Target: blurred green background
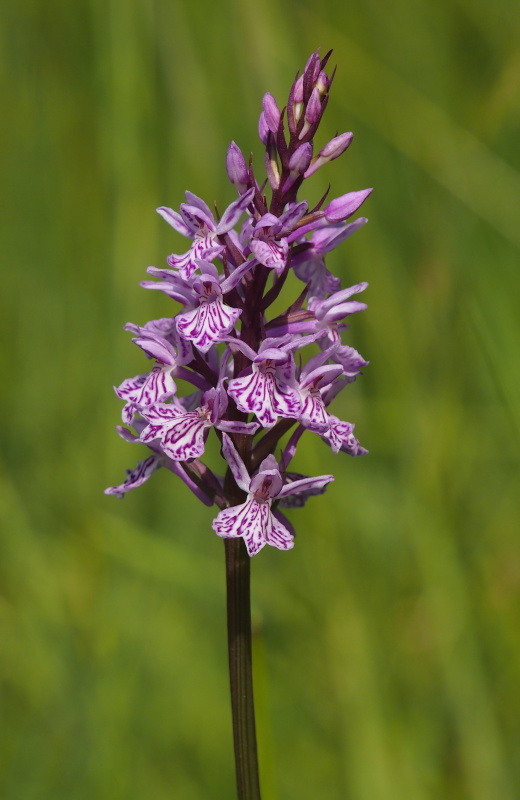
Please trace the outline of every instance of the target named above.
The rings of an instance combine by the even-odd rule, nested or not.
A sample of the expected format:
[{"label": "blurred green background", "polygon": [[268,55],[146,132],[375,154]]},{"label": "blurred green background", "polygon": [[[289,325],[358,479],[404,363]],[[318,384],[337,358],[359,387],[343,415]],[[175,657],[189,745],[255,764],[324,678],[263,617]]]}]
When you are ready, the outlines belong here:
[{"label": "blurred green background", "polygon": [[510,0],[418,0],[330,2],[123,0],[7,1],[1,21],[3,120],[0,129],[2,257],[2,453],[0,467],[0,670],[2,681],[0,796],[3,800],[229,800],[235,796],[226,662],[223,547],[210,528],[214,512],[201,505],[165,471],[121,502],[102,493],[139,459],[139,451],[115,436],[121,405],[110,387],[143,370],[143,357],[121,326],[172,313],[166,296],[138,288],[146,268],[186,245],[154,212],[159,204],[178,208],[186,188],[223,208],[235,197],[225,173],[225,150],[231,138],[262,161],[256,129],[262,94],[269,90],[283,103],[294,75],[315,48],[333,49],[338,71],[318,145],[345,129],[356,133],[349,153],[309,180],[311,201],[331,182],[334,194],[375,186],[364,211],[371,223],[334,253],[329,263],[347,285],[367,279],[369,311],[354,317],[348,339],[372,364],[336,403],[337,414],[356,423],[356,434],[372,454],[363,460],[336,456],[316,437],[304,438],[294,468],[315,474],[333,471],[338,479],[322,497],[291,513],[299,538],[290,555],[267,548],[253,561],[256,696],[264,800],[512,800],[520,794],[519,438],[520,56],[520,11]]}]

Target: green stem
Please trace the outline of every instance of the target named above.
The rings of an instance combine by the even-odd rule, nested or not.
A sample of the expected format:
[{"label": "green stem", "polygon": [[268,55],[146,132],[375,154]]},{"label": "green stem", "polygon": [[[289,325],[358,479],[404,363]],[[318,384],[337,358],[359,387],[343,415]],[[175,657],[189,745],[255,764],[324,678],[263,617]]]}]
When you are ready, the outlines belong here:
[{"label": "green stem", "polygon": [[255,725],[252,674],[250,587],[250,561],[243,539],[225,539],[227,600],[228,650],[235,760],[238,800],[260,800],[260,793]]}]

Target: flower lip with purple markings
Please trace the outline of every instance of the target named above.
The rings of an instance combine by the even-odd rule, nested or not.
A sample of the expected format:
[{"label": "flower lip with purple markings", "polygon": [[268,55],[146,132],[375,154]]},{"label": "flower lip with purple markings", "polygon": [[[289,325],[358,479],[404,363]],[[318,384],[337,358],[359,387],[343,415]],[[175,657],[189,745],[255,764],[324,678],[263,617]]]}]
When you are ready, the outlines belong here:
[{"label": "flower lip with purple markings", "polygon": [[[355,380],[368,363],[346,339],[351,316],[368,307],[356,297],[369,285],[356,276],[348,289],[326,268],[326,256],[364,227],[368,219],[355,216],[373,189],[344,192],[329,199],[326,194],[314,208],[301,195],[305,182],[350,150],[354,134],[347,131],[314,146],[333,82],[326,68],[330,56],[313,53],[294,80],[285,103],[279,103],[269,92],[264,95],[257,129],[265,154],[263,175],[256,177],[253,162],[233,140],[226,151],[225,166],[234,197],[222,213],[188,190],[178,212],[164,205],[156,210],[172,228],[191,242],[187,252],[167,256],[165,265],[146,269],[152,280],[141,281],[142,287],[162,292],[159,302],[178,305],[165,311],[165,316],[142,325],[128,323],[125,327],[148,360],[148,370],[124,380],[114,391],[125,404],[121,415],[128,428],[117,428],[122,438],[147,448],[145,456],[120,484],[105,491],[120,498],[147,482],[160,467],[177,476],[204,504],[218,506],[212,529],[222,538],[242,538],[251,557],[267,544],[284,551],[294,546],[294,529],[279,508],[299,508],[310,496],[323,493],[334,476],[306,477],[286,470],[304,433],[320,437],[334,452],[358,456],[367,453],[354,434],[354,425],[337,417],[330,409],[337,395]],[[221,450],[223,470],[214,472],[206,463],[210,448]],[[294,277],[301,283],[291,303],[282,302]]]},{"label": "flower lip with purple markings", "polygon": [[255,476],[250,477],[245,465],[229,437],[224,433],[222,450],[238,486],[247,493],[247,500],[239,505],[222,509],[213,523],[213,528],[218,535],[224,538],[243,537],[249,556],[255,555],[267,544],[282,550],[291,549],[294,545],[294,536],[272,512],[271,507],[273,501],[303,491],[321,489],[335,478],[331,475],[324,475],[313,478],[305,478],[284,484],[276,458],[272,455],[267,456],[262,462]]}]

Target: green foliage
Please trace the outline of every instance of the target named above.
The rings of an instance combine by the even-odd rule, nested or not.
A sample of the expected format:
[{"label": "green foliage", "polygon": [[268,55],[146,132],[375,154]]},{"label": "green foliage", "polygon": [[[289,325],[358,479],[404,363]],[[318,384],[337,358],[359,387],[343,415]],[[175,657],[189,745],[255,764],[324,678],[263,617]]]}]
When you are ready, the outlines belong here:
[{"label": "green foliage", "polygon": [[375,186],[366,210],[371,223],[333,255],[332,265],[348,284],[367,279],[369,311],[353,320],[350,340],[372,364],[338,403],[337,414],[357,423],[356,432],[372,454],[363,460],[335,457],[319,440],[305,439],[295,469],[337,475],[326,496],[291,514],[299,535],[295,551],[285,554],[267,548],[253,562],[256,685],[264,800],[511,800],[518,795],[520,641],[516,608],[520,585],[518,455],[520,433],[518,275],[520,18],[514,2],[468,0],[306,3],[226,0],[218,4],[160,0],[49,2],[7,3],[1,29],[3,117],[0,135],[3,276],[1,294],[3,423],[0,486],[0,673],[3,690],[0,796],[6,800],[230,799],[234,790],[226,664],[223,547],[210,528],[212,516],[167,474],[158,473],[147,486],[120,502],[101,493],[138,460],[139,452],[113,433],[122,406],[109,387],[142,370],[142,353],[132,346],[121,325],[168,314],[167,298],[137,287],[149,263],[159,266],[180,242],[153,211],[160,204],[178,207],[187,188],[224,208],[234,196],[225,176],[224,151],[231,138],[262,162],[255,128],[263,91],[282,99],[296,71],[315,47],[333,48],[338,70],[321,139],[352,128],[356,140],[346,155],[313,178],[316,200],[331,180],[335,193]]}]

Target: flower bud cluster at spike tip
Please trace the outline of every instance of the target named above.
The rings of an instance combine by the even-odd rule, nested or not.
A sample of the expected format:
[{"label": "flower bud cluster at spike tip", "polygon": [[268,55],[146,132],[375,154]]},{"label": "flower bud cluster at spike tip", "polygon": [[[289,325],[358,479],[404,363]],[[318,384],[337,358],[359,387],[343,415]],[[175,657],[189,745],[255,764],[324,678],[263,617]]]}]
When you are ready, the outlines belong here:
[{"label": "flower bud cluster at spike tip", "polygon": [[[311,209],[299,195],[303,182],[347,150],[354,135],[345,132],[325,143],[315,156],[312,143],[328,102],[333,77],[325,71],[330,52],[323,58],[316,51],[295,79],[283,108],[269,92],[263,98],[258,130],[265,153],[265,174],[258,182],[252,164],[234,141],[228,146],[225,171],[238,196],[221,213],[212,211],[205,201],[187,190],[178,212],[167,207],[156,209],[167,223],[190,242],[186,252],[167,256],[165,267],[150,267],[142,287],[161,291],[182,306],[169,316],[147,322],[143,327],[129,322],[125,327],[149,360],[148,371],[124,380],[114,391],[125,404],[118,433],[126,442],[139,443],[148,450],[122,483],[105,491],[119,497],[145,483],[161,467],[175,474],[204,504],[218,506],[212,529],[222,538],[242,537],[251,557],[268,544],[283,551],[294,547],[294,529],[280,509],[301,507],[310,497],[324,492],[333,475],[310,477],[287,471],[303,432],[318,436],[335,453],[342,452],[356,456],[368,453],[354,436],[354,425],[335,416],[328,408],[341,390],[356,379],[368,362],[343,339],[347,317],[367,308],[364,302],[352,298],[367,289],[365,281],[346,288],[325,266],[325,256],[367,223],[366,217],[351,219],[373,190],[349,191]],[[302,284],[297,296],[281,315],[268,314],[291,272]],[[210,437],[220,442],[223,468],[218,475],[203,461]],[[270,185],[270,197],[263,192]]]}]

